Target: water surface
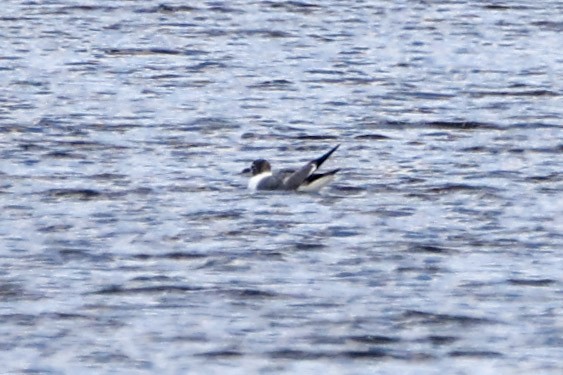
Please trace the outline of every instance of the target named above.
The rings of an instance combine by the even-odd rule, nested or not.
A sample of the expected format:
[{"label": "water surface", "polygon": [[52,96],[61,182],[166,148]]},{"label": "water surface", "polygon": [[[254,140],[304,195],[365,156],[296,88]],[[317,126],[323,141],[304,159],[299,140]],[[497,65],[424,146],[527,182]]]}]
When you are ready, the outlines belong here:
[{"label": "water surface", "polygon": [[[78,373],[195,373],[460,374],[560,373],[563,368],[562,220],[563,7],[559,1],[466,2],[243,1],[186,3],[179,1],[9,1],[3,3],[0,20],[3,47],[0,53],[0,273],[1,359],[5,373],[73,374]],[[257,157],[269,158],[275,167],[298,166],[340,142],[341,146],[325,166],[342,169],[337,180],[319,194],[250,194],[239,172]]]}]

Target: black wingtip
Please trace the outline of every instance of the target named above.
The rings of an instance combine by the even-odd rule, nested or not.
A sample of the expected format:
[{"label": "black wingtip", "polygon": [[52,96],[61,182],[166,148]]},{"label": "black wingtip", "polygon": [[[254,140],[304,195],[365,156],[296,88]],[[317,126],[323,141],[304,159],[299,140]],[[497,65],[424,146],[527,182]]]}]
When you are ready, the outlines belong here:
[{"label": "black wingtip", "polygon": [[317,169],[330,157],[333,152],[334,152],[339,148],[340,144],[337,144],[336,146],[319,158],[312,161],[314,162],[311,163],[315,164]]},{"label": "black wingtip", "polygon": [[306,180],[307,183],[309,184],[318,179],[328,176],[334,175],[342,169],[335,169],[328,172],[322,173],[315,173],[309,176]]}]

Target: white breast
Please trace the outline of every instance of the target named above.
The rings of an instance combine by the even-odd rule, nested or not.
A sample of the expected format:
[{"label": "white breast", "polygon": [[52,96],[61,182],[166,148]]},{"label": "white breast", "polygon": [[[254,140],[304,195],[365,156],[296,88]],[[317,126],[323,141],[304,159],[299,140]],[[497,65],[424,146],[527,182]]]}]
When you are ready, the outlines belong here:
[{"label": "white breast", "polygon": [[272,175],[272,174],[269,170],[268,172],[264,172],[260,174],[254,176],[250,178],[248,185],[248,189],[255,191],[257,188],[259,184],[263,179],[268,177]]}]

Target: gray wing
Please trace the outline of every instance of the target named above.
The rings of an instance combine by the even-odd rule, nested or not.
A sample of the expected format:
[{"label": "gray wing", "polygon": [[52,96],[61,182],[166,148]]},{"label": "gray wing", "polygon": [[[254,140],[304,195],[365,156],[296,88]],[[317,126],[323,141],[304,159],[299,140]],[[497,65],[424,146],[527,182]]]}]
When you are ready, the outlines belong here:
[{"label": "gray wing", "polygon": [[301,168],[284,178],[283,182],[285,189],[290,190],[295,190],[318,168],[312,161]]},{"label": "gray wing", "polygon": [[279,190],[284,189],[284,185],[283,178],[276,174],[275,175],[269,176],[263,179],[259,182],[257,186],[257,190]]},{"label": "gray wing", "polygon": [[308,163],[304,166],[283,179],[284,184],[286,189],[290,190],[294,190],[298,188],[314,173],[330,156],[333,152],[337,150],[340,145],[337,145],[320,157]]}]

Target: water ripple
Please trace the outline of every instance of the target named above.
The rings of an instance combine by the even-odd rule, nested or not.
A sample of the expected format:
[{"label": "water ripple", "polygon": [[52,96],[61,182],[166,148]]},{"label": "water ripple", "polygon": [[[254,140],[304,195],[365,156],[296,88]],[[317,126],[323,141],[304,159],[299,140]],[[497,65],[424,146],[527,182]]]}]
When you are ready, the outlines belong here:
[{"label": "water ripple", "polygon": [[[0,294],[2,326],[2,361],[5,373],[194,373],[314,373],[326,371],[342,374],[373,373],[429,374],[470,372],[481,373],[561,373],[561,334],[558,313],[563,307],[561,291],[562,113],[561,2],[400,2],[212,1],[187,4],[177,1],[77,2],[5,2],[1,16],[3,44],[0,60],[0,211]],[[297,168],[337,143],[342,145],[326,164],[327,169],[340,168],[336,180],[319,194],[249,193],[240,171],[256,158],[267,158],[276,169]]]}]

